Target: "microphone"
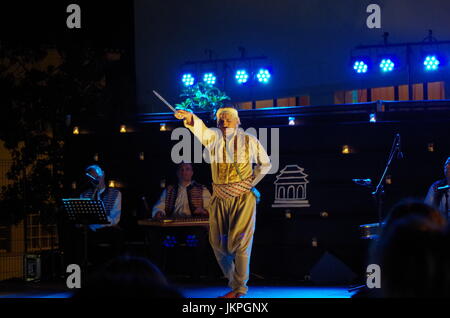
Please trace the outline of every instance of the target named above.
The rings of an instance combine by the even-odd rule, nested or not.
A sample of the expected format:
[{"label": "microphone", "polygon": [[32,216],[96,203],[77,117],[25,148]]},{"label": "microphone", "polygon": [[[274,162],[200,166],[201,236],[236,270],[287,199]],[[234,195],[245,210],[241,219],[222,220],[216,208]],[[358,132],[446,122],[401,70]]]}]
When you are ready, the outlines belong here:
[{"label": "microphone", "polygon": [[400,134],[397,134],[396,137],[397,142],[396,143],[396,147],[398,152],[397,155],[397,159],[403,159],[404,157],[403,153],[401,149],[401,138]]},{"label": "microphone", "polygon": [[445,191],[450,189],[450,185],[447,185],[443,186],[436,188],[435,192],[440,191]]},{"label": "microphone", "polygon": [[372,180],[370,179],[352,179],[352,181],[358,185],[365,186],[372,186]]},{"label": "microphone", "polygon": [[90,174],[88,173],[84,174],[88,177],[89,181],[95,185],[98,185],[99,183],[99,181]]}]

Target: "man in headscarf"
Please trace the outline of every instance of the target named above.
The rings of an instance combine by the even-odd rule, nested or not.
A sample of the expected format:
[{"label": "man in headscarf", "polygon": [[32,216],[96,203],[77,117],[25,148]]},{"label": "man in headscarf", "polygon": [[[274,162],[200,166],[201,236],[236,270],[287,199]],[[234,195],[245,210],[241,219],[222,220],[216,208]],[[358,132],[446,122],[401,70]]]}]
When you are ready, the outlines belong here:
[{"label": "man in headscarf", "polygon": [[[210,205],[210,228],[209,239],[217,260],[224,274],[228,279],[231,290],[222,298],[238,298],[246,294],[248,290],[247,284],[249,277],[249,265],[255,227],[257,191],[254,187],[269,171],[271,167],[270,160],[264,148],[256,137],[246,133],[239,127],[240,121],[237,109],[227,107],[218,109],[216,113],[218,130],[207,128],[201,119],[189,111],[179,110],[174,114],[177,119],[184,119],[184,124],[201,142],[208,150],[210,156],[213,186],[213,195]],[[253,162],[257,165],[253,171]]]}]

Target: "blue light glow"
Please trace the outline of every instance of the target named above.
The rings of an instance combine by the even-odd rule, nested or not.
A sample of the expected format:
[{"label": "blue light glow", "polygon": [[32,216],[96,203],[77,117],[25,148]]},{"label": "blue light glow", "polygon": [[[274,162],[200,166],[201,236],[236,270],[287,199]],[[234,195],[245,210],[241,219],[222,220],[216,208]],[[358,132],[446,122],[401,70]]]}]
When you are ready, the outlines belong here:
[{"label": "blue light glow", "polygon": [[271,76],[270,72],[266,69],[260,69],[258,73],[257,74],[257,78],[260,83],[264,83],[265,84],[269,82]]},{"label": "blue light glow", "polygon": [[434,55],[430,55],[426,57],[424,61],[425,70],[428,71],[433,71],[437,70],[440,64],[440,62],[438,58]]},{"label": "blue light glow", "polygon": [[168,235],[168,237],[167,235],[163,242],[163,246],[170,248],[170,247],[174,247],[177,243],[177,241],[175,237],[173,236]]},{"label": "blue light glow", "polygon": [[[347,286],[339,286],[335,287],[323,286],[319,287],[315,286],[252,286],[246,296],[248,298],[292,298],[296,299],[303,298],[350,298],[355,292],[349,292]],[[185,297],[190,298],[209,298],[224,294],[229,291],[226,287],[194,286],[182,286],[180,288]]]},{"label": "blue light glow", "polygon": [[247,82],[249,77],[249,76],[246,71],[247,70],[237,70],[235,78],[236,78],[238,84],[243,84]]},{"label": "blue light glow", "polygon": [[354,64],[353,68],[356,72],[360,74],[363,73],[367,73],[368,69],[368,65],[363,61],[356,61]]},{"label": "blue light glow", "polygon": [[381,63],[380,64],[380,69],[384,72],[390,72],[394,70],[395,64],[391,59],[387,58],[388,59],[382,59]]},{"label": "blue light glow", "polygon": [[187,235],[186,240],[186,245],[189,247],[194,247],[198,246],[199,240],[196,236],[197,235]]},{"label": "blue light glow", "polygon": [[209,85],[214,85],[216,82],[216,76],[212,73],[205,73],[203,79],[204,82]]},{"label": "blue light glow", "polygon": [[195,80],[195,79],[192,75],[188,73],[189,74],[184,74],[182,77],[182,81],[185,86],[192,86],[194,84]]}]

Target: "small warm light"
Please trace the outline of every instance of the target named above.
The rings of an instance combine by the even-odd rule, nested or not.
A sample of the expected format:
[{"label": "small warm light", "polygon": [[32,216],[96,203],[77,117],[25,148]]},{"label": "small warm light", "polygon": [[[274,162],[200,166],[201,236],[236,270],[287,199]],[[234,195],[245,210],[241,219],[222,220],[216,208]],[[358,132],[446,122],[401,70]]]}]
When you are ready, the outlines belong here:
[{"label": "small warm light", "polygon": [[109,187],[111,188],[115,188],[116,186],[115,181],[111,180],[110,182],[109,180]]},{"label": "small warm light", "polygon": [[392,183],[392,176],[390,175],[389,174],[386,178],[386,184],[391,185]]},{"label": "small warm light", "polygon": [[313,237],[311,243],[312,247],[318,247],[318,243],[317,238],[314,237],[314,239]]},{"label": "small warm light", "polygon": [[295,117],[289,117],[289,126],[295,126]]},{"label": "small warm light", "polygon": [[139,160],[144,161],[145,159],[144,152],[140,152],[139,155]]},{"label": "small warm light", "polygon": [[166,188],[166,181],[167,180],[163,179],[161,180],[160,181],[160,187],[162,188]]},{"label": "small warm light", "polygon": [[96,163],[97,161],[98,163],[99,157],[98,153],[95,153],[93,159]]},{"label": "small warm light", "polygon": [[329,216],[328,212],[324,211],[320,213],[320,216],[323,218],[327,218]]},{"label": "small warm light", "polygon": [[76,125],[73,129],[73,133],[74,135],[78,135],[79,133],[79,127],[77,126]]},{"label": "small warm light", "polygon": [[428,150],[428,152],[434,152],[435,150],[435,144],[433,143],[429,143],[427,148]]},{"label": "small warm light", "polygon": [[342,148],[342,154],[350,154],[351,152],[350,146],[348,145],[344,145]]},{"label": "small warm light", "polygon": [[376,114],[370,114],[369,117],[369,121],[372,123],[376,123],[377,121]]},{"label": "small warm light", "polygon": [[105,56],[108,61],[119,61],[121,58],[121,54],[120,52],[108,51],[110,52],[106,52]]},{"label": "small warm light", "polygon": [[285,213],[285,218],[288,219],[292,219],[292,214],[290,210],[286,210]]},{"label": "small warm light", "polygon": [[121,125],[120,128],[120,133],[126,133],[127,131],[126,126],[125,125]]},{"label": "small warm light", "polygon": [[71,187],[74,191],[75,190],[77,189],[77,183],[76,182],[72,182]]},{"label": "small warm light", "polygon": [[167,131],[167,128],[165,123],[161,123],[160,126],[160,131]]}]

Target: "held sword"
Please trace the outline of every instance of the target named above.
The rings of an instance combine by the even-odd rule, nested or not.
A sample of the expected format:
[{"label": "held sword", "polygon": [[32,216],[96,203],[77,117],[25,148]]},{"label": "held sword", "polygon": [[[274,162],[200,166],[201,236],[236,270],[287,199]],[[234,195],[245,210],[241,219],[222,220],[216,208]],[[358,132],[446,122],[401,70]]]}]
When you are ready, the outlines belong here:
[{"label": "held sword", "polygon": [[154,90],[153,89],[153,93],[167,106],[175,113],[178,111],[164,99],[159,93]]}]

